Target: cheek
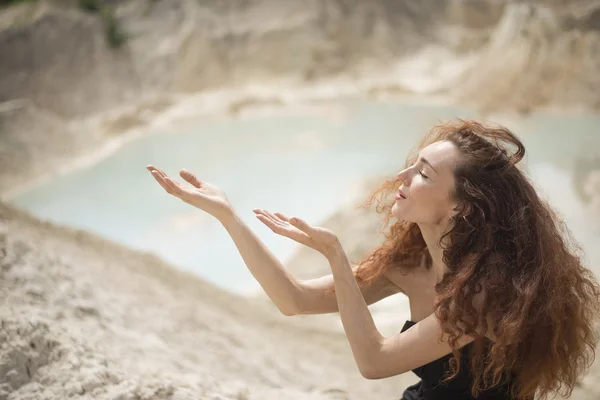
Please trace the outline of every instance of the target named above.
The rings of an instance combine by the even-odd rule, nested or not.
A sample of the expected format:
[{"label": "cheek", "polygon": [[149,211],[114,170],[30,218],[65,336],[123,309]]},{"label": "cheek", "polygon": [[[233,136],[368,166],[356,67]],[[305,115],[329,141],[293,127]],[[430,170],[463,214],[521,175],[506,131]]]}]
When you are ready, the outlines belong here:
[{"label": "cheek", "polygon": [[414,200],[413,206],[421,212],[428,214],[433,214],[437,217],[438,214],[445,213],[450,206],[450,202],[446,192],[437,187],[428,185],[419,185],[411,189],[411,199]]},{"label": "cheek", "polygon": [[424,184],[417,185],[411,186],[411,192],[410,190],[411,199],[414,199],[416,204],[423,205],[434,203],[438,196],[434,188],[428,185]]}]

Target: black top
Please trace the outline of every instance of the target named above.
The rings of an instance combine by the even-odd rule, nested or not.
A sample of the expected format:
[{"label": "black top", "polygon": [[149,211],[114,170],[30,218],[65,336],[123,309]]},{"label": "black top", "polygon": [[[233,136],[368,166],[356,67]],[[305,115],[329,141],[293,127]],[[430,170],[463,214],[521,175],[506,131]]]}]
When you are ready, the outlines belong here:
[{"label": "black top", "polygon": [[[475,344],[470,343],[460,349],[461,355],[461,364],[459,372],[451,381],[441,383],[450,367],[449,361],[452,357],[452,353],[413,370],[412,371],[421,379],[418,383],[407,388],[403,394],[402,400],[436,400],[440,399],[449,400],[470,400],[474,399],[481,400],[512,400],[513,398],[509,395],[510,391],[508,385],[502,385],[487,391],[481,392],[476,398],[471,395],[471,387],[473,382],[473,378],[470,371],[469,358],[469,348]],[[416,324],[415,322],[407,321],[401,331],[403,332]]]}]

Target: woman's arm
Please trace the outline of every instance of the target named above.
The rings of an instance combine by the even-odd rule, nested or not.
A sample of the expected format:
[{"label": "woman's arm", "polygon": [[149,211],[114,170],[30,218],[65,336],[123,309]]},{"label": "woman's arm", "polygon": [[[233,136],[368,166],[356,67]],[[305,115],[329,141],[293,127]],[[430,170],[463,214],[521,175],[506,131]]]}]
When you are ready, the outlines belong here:
[{"label": "woman's arm", "polygon": [[[298,314],[321,314],[337,312],[339,311],[335,292],[331,291],[334,287],[334,279],[332,274],[318,278],[309,280],[301,281],[302,295],[303,300]],[[384,274],[374,280],[367,286],[361,287],[361,293],[364,300],[367,305],[373,304],[385,298],[394,294],[403,292],[397,285],[389,280]]]},{"label": "woman's arm", "polygon": [[[346,256],[342,248],[338,245],[326,254],[331,264],[341,320],[352,350],[357,365],[362,375],[369,379],[379,379],[404,373],[426,364],[450,353],[452,350],[447,341],[440,340],[443,332],[436,316],[432,314],[406,331],[391,337],[383,337],[378,330],[374,323],[371,315],[359,291]],[[462,347],[474,339],[470,336],[465,335],[459,339],[458,347]]]},{"label": "woman's arm", "polygon": [[[171,178],[162,170],[152,165],[146,167],[159,184],[170,194],[212,215],[222,223],[233,239],[240,253],[251,272],[280,311],[286,315],[294,315],[300,313],[320,313],[337,311],[337,304],[334,293],[325,294],[333,286],[333,280],[331,276],[307,281],[299,281],[286,270],[277,259],[242,221],[234,211],[225,193],[214,185],[199,179],[192,173],[184,169],[180,170],[180,175],[189,185],[180,183]],[[364,289],[365,299],[370,303],[396,292],[390,281],[384,278]]]},{"label": "woman's arm", "polygon": [[[298,218],[289,218],[279,213],[272,214],[263,210],[256,210],[259,218],[275,232],[291,238],[316,250],[325,256],[331,265],[332,277],[322,278],[321,288],[330,284],[332,278],[335,291],[335,299],[338,305],[338,310],[356,362],[361,374],[368,379],[377,379],[404,373],[435,360],[451,352],[452,348],[443,337],[443,332],[436,316],[432,314],[406,331],[388,338],[383,337],[377,329],[367,305],[366,297],[357,283],[349,261],[336,235],[328,229],[312,226]],[[464,334],[457,342],[459,348],[471,342],[474,338]],[[379,281],[383,288],[387,285]]]},{"label": "woman's arm", "polygon": [[297,314],[301,303],[301,289],[300,282],[284,268],[280,262],[233,210],[228,217],[219,220],[230,235],[249,270],[262,287],[272,301],[284,315],[292,315]]},{"label": "woman's arm", "polygon": [[[335,293],[330,290],[333,286],[333,276],[331,275],[309,280],[299,280],[294,277],[240,218],[233,210],[228,217],[219,219],[232,238],[239,252],[250,271],[279,310],[285,315],[329,313],[339,311]],[[367,304],[371,304],[395,293],[401,292],[399,288],[383,275],[361,291]]]},{"label": "woman's arm", "polygon": [[223,224],[233,239],[244,260],[249,267],[251,272],[258,281],[281,312],[286,315],[293,315],[300,303],[299,297],[300,291],[298,281],[285,270],[254,234],[241,220],[235,212],[224,191],[209,183],[199,179],[192,173],[184,169],[180,170],[180,175],[189,185],[180,183],[171,178],[163,171],[151,164],[146,167],[159,184],[170,194],[212,215]]}]

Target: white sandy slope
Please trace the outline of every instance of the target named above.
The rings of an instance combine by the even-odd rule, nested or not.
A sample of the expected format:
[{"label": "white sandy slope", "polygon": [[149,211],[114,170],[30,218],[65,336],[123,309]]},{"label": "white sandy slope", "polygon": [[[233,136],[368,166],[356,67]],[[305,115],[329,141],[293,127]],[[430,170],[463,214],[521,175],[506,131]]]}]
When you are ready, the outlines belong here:
[{"label": "white sandy slope", "polygon": [[398,399],[404,387],[416,378],[410,374],[378,381],[365,380],[357,371],[346,337],[307,318],[283,316],[257,302],[222,291],[190,274],[175,269],[153,256],[133,251],[85,232],[39,221],[0,202],[0,400],[32,400],[73,398],[92,399]]}]

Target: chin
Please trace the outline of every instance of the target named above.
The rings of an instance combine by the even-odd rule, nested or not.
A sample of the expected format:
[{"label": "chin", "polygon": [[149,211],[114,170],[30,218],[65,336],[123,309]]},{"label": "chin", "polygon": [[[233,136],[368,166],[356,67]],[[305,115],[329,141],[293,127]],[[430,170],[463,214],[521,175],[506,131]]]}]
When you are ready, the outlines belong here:
[{"label": "chin", "polygon": [[412,222],[409,217],[401,208],[402,207],[398,207],[398,203],[397,202],[392,206],[391,213],[391,214],[399,220],[402,221],[408,222]]}]

